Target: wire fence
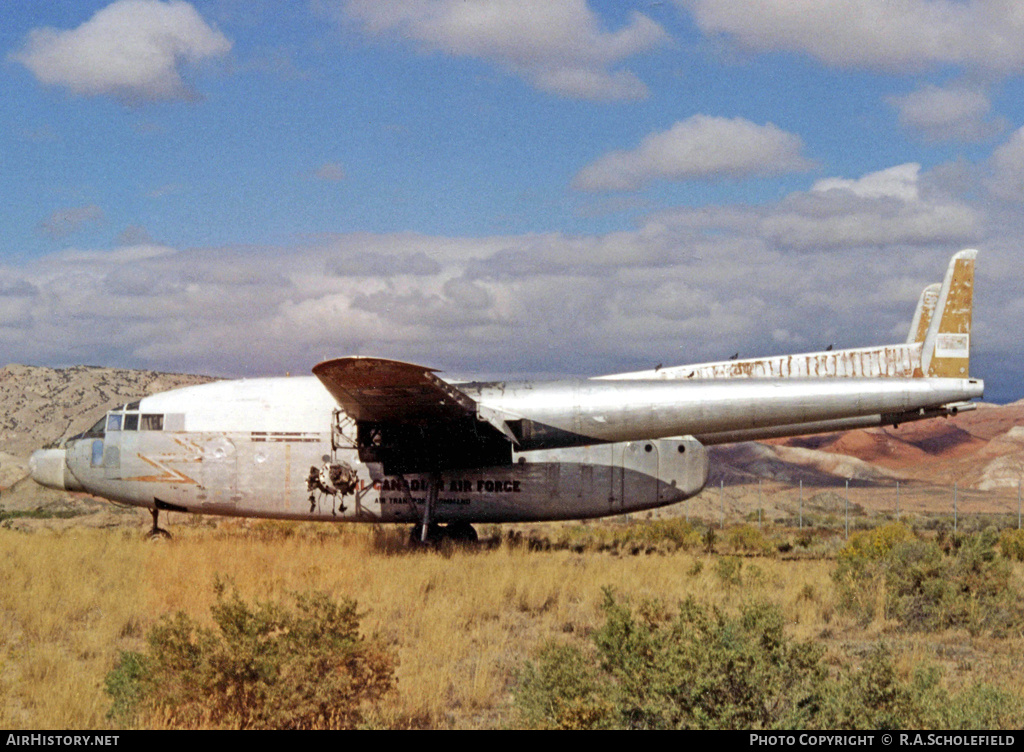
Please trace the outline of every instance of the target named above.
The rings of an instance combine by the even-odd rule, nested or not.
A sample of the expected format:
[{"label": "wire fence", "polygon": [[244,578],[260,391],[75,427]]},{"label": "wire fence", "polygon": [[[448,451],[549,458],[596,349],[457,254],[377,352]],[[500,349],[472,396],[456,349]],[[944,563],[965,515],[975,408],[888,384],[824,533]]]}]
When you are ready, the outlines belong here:
[{"label": "wire fence", "polygon": [[934,485],[917,482],[899,482],[882,485],[857,482],[826,486],[798,483],[792,484],[766,481],[736,485],[719,481],[718,485],[710,485],[696,497],[676,505],[672,514],[685,516],[686,520],[712,527],[725,527],[740,524],[770,525],[797,528],[831,529],[844,534],[893,521],[901,521],[914,527],[959,532],[970,532],[992,527],[999,529],[1022,529],[1022,498],[1020,485],[983,490],[952,485]]}]

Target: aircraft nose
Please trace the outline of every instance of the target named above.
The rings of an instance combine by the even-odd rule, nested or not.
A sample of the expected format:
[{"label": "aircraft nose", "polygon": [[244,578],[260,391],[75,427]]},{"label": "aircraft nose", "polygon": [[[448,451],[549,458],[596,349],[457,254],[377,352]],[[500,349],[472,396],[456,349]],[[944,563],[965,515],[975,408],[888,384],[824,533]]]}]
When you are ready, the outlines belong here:
[{"label": "aircraft nose", "polygon": [[29,460],[29,468],[32,479],[41,485],[59,490],[69,490],[65,484],[66,464],[66,453],[64,448],[54,449],[40,449],[32,453]]}]

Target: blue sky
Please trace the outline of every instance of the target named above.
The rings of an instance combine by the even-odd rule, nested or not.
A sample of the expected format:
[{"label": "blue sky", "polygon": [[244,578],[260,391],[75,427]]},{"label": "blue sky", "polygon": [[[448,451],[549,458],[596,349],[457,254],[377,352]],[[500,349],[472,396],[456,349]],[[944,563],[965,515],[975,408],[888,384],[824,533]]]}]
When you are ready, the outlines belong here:
[{"label": "blue sky", "polygon": [[903,0],[686,0],[635,3],[574,0],[341,0],[41,1],[5,5],[0,151],[4,198],[0,212],[0,345],[7,361],[59,366],[84,363],[237,376],[305,372],[322,357],[371,353],[435,366],[452,376],[594,374],[678,363],[903,341],[921,288],[941,278],[950,254],[966,246],[979,248],[972,373],[986,379],[989,400],[1024,398],[1020,380],[1024,302],[1019,246],[1024,215],[1024,11],[1014,2]]}]

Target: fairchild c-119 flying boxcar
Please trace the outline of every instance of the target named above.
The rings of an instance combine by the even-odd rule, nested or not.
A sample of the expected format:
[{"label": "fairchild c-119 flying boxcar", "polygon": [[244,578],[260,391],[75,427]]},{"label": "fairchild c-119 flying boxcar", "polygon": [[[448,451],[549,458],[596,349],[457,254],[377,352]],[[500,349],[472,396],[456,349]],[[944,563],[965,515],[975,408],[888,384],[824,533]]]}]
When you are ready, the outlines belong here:
[{"label": "fairchild c-119 flying boxcar", "polygon": [[669,505],[699,493],[709,477],[706,445],[891,424],[954,414],[983,394],[983,382],[968,376],[975,250],[955,254],[942,284],[924,289],[905,344],[697,364],[586,379],[448,383],[432,369],[399,361],[347,356],[315,365],[312,377],[268,378],[216,382],[157,394],[109,411],[94,427],[30,458],[31,476],[44,486],[89,493],[152,510],[155,533],[159,510],[281,519],[413,523],[416,537],[476,538],[472,523],[551,520],[599,517]]}]

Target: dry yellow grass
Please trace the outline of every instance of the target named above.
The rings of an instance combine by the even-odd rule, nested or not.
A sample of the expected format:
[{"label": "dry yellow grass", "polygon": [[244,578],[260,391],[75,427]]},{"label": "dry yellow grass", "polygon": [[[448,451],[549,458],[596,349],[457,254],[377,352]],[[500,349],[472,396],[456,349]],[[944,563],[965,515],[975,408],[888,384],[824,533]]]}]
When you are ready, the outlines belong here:
[{"label": "dry yellow grass", "polygon": [[[602,622],[603,589],[609,587],[633,600],[658,599],[670,605],[687,597],[731,611],[754,599],[780,605],[793,638],[823,640],[841,664],[849,646],[884,638],[898,646],[904,670],[924,660],[945,662],[954,681],[990,680],[1011,668],[1022,641],[963,637],[954,652],[945,636],[906,637],[882,622],[862,627],[843,615],[830,579],[833,562],[824,559],[782,560],[773,556],[733,558],[696,550],[626,557],[609,553],[535,552],[511,546],[433,551],[406,550],[401,543],[405,530],[375,531],[369,527],[254,523],[226,520],[214,526],[178,526],[173,541],[146,542],[137,531],[93,530],[23,533],[0,529],[0,725],[10,728],[101,728],[108,725],[103,680],[122,650],[143,649],[146,631],[163,615],[181,610],[208,622],[215,578],[230,578],[246,600],[284,599],[291,592],[315,589],[356,599],[363,613],[362,632],[392,645],[398,660],[397,692],[375,721],[382,725],[422,725],[465,728],[515,725],[510,693],[518,670],[546,639],[584,635]],[[1009,683],[1020,692],[1019,677]]]}]

